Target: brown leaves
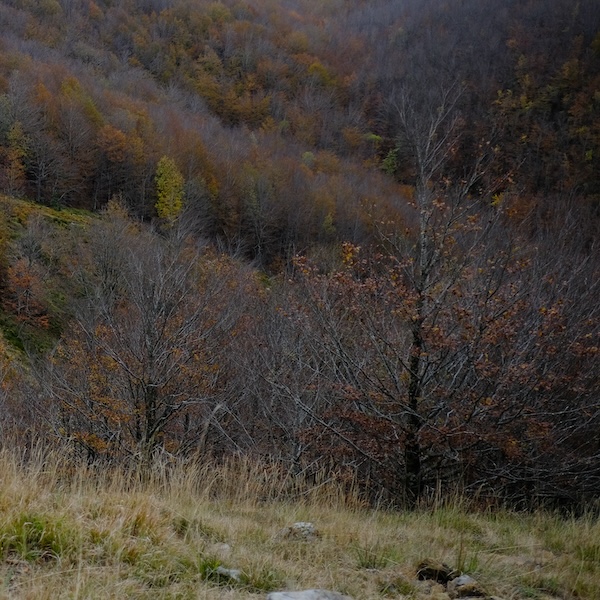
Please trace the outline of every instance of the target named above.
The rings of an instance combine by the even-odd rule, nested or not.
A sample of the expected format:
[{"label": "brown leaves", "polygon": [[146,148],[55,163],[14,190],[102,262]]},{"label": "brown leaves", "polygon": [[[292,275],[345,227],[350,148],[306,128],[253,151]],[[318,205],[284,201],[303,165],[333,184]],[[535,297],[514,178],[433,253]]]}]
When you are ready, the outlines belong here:
[{"label": "brown leaves", "polygon": [[44,299],[45,291],[41,275],[34,265],[30,264],[27,259],[21,258],[9,265],[6,271],[4,283],[6,287],[3,300],[3,308],[13,313],[20,322],[44,329],[49,328],[49,317]]}]

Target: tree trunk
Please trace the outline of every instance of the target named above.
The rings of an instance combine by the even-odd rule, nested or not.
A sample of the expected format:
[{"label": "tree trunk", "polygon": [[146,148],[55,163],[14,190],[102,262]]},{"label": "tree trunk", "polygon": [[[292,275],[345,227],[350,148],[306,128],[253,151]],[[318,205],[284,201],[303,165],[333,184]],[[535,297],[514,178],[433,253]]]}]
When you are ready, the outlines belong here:
[{"label": "tree trunk", "polygon": [[407,502],[413,507],[418,501],[422,490],[421,457],[421,449],[419,441],[419,432],[422,422],[419,412],[422,390],[422,379],[421,375],[422,365],[421,355],[423,347],[422,329],[423,321],[420,311],[422,302],[420,300],[418,308],[418,313],[413,327],[411,351],[409,362],[408,407],[407,430],[405,445],[405,478],[404,489]]}]

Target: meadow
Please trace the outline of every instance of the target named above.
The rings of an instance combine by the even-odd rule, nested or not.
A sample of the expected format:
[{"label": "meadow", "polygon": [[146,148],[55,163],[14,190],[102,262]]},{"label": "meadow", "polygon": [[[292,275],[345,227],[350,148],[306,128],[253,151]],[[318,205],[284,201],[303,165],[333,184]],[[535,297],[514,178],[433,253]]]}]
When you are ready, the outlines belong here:
[{"label": "meadow", "polygon": [[[146,473],[84,466],[72,468],[60,453],[37,450],[25,457],[5,447],[0,453],[0,598],[41,600],[131,598],[173,599],[264,598],[269,591],[323,588],[345,593],[357,600],[391,597],[408,599],[449,598],[441,589],[416,580],[416,566],[426,558],[442,561],[477,580],[491,599],[596,599],[600,597],[600,522],[591,514],[571,518],[547,512],[520,513],[503,510],[479,509],[465,498],[445,499],[410,512],[367,508],[356,492],[327,479],[308,485],[266,466],[241,459],[218,465],[195,460],[175,465],[158,464]],[[306,541],[281,534],[286,528],[297,521],[313,522],[319,537]],[[235,580],[219,573],[218,568],[241,570]]]}]

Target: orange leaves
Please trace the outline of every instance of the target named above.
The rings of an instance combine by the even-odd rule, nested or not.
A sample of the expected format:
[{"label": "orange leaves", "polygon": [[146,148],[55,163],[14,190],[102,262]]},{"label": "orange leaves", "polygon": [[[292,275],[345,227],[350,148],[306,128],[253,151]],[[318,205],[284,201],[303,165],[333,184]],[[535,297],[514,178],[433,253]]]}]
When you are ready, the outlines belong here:
[{"label": "orange leaves", "polygon": [[24,258],[20,258],[6,269],[5,282],[6,290],[3,305],[4,309],[14,313],[17,319],[21,322],[44,329],[48,328],[50,324],[44,300],[45,291],[41,277],[33,265]]},{"label": "orange leaves", "polygon": [[102,10],[98,6],[93,0],[89,0],[88,5],[88,13],[90,18],[94,21],[100,21],[103,16]]},{"label": "orange leaves", "polygon": [[106,154],[109,161],[116,163],[124,163],[128,155],[128,151],[129,147],[127,135],[122,131],[108,124],[102,127],[98,133],[98,142],[99,146]]},{"label": "orange leaves", "polygon": [[54,99],[52,94],[43,82],[38,82],[35,86],[33,90],[34,100],[40,105],[46,107],[50,107],[53,105]]},{"label": "orange leaves", "polygon": [[107,441],[94,433],[86,432],[74,432],[72,435],[73,439],[86,448],[95,453],[102,455],[107,451],[108,447]]},{"label": "orange leaves", "polygon": [[[233,261],[209,254],[202,256],[195,240],[171,230],[160,237],[141,227],[133,227],[124,212],[118,207],[108,212],[105,219],[94,224],[98,231],[89,231],[81,244],[86,252],[79,267],[81,278],[86,280],[84,306],[74,324],[66,331],[54,356],[53,370],[57,392],[56,397],[71,431],[96,435],[95,452],[140,454],[148,458],[162,443],[173,449],[196,443],[203,424],[202,408],[221,384],[223,366],[220,344],[227,329],[223,322],[239,288],[238,271]],[[106,447],[101,447],[96,440],[106,441]],[[183,429],[187,438],[178,437]]]},{"label": "orange leaves", "polygon": [[[540,281],[534,276],[535,259],[525,249],[479,246],[459,263],[466,234],[478,236],[479,227],[452,237],[435,237],[437,255],[443,257],[425,281],[416,278],[410,258],[398,259],[349,243],[342,244],[338,268],[322,273],[304,259],[296,262],[300,272],[298,302],[305,310],[305,329],[318,331],[315,342],[336,367],[321,383],[335,407],[327,413],[327,424],[343,439],[336,448],[335,437],[327,439],[327,452],[345,461],[362,457],[402,461],[403,443],[419,452],[424,465],[429,456],[438,456],[441,464],[452,464],[452,452],[460,452],[461,466],[478,471],[478,455],[502,456],[502,464],[525,464],[534,452],[546,452],[563,425],[550,415],[560,414],[564,396],[583,399],[590,391],[590,376],[581,377],[585,362],[598,356],[597,332],[581,335],[580,325],[571,334],[566,326],[567,306],[563,301],[543,302],[542,290],[547,284],[553,295],[557,284]],[[323,432],[315,425],[315,440],[323,440]],[[397,447],[387,446],[389,435],[395,436]],[[442,242],[454,248],[446,258]],[[569,338],[568,358],[560,353]]]},{"label": "orange leaves", "polygon": [[343,242],[341,252],[342,261],[344,265],[349,267],[354,265],[360,251],[360,247],[352,244],[348,242]]}]

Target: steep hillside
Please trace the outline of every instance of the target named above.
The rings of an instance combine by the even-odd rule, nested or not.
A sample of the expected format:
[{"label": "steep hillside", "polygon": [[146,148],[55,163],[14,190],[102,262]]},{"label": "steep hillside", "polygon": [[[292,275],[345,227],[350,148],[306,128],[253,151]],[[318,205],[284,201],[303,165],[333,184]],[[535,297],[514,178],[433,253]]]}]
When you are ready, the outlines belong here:
[{"label": "steep hillside", "polygon": [[2,53],[0,68],[0,182],[5,192],[23,194],[44,204],[99,209],[114,196],[122,197],[136,214],[147,217],[155,214],[156,193],[152,183],[161,156],[172,157],[185,180],[185,199],[199,218],[201,233],[272,268],[298,250],[339,239],[362,243],[373,238],[377,221],[393,221],[396,227],[411,225],[406,200],[397,184],[415,184],[414,145],[402,124],[403,102],[412,105],[411,121],[422,119],[445,99],[451,101],[459,138],[442,176],[456,180],[482,158],[482,150],[494,150],[485,175],[472,190],[483,196],[511,192],[525,210],[557,193],[597,203],[600,144],[597,88],[600,74],[599,23],[594,1],[535,3],[419,2],[254,2],[169,0],[162,2],[49,1],[1,1]]},{"label": "steep hillside", "polygon": [[357,481],[364,501],[416,507],[442,492],[476,495],[482,503],[530,509],[542,505],[571,509],[593,503],[600,488],[600,375],[599,128],[600,17],[595,0],[540,2],[460,0],[348,1],[61,0],[0,2],[0,191],[0,331],[9,350],[2,367],[2,431],[18,434],[24,448],[34,440],[71,449],[74,461],[109,466],[142,466],[201,453],[221,460],[240,455],[273,462],[309,480],[324,470],[339,482]]}]

